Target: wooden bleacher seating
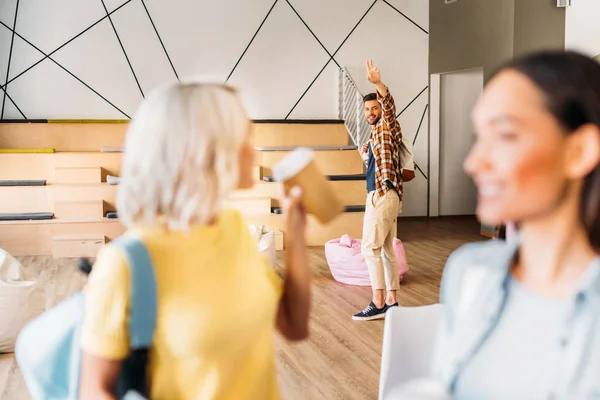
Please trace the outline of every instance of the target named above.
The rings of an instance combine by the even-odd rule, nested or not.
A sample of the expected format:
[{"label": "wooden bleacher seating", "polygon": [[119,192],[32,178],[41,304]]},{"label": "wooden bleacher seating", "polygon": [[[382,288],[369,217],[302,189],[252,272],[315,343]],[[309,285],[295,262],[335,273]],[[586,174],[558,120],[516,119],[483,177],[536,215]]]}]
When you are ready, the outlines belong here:
[{"label": "wooden bleacher seating", "polygon": [[[119,151],[123,145],[127,124],[118,122],[108,123],[0,123],[0,147],[14,149],[53,148],[55,153],[0,153],[0,210],[13,217],[22,214],[38,213],[52,219],[5,220],[0,217],[0,247],[16,255],[53,255],[57,257],[93,257],[99,248],[125,231],[116,214],[115,202],[118,185],[107,184],[107,176],[119,177],[123,153]],[[347,211],[328,225],[322,225],[312,215],[308,217],[308,244],[315,247],[346,233],[360,238],[366,193],[362,161],[355,146],[349,145],[349,137],[343,124],[338,121],[294,121],[256,121],[252,127],[257,156],[253,173],[256,183],[253,189],[235,191],[227,200],[227,205],[240,210],[246,217],[248,224],[266,225],[275,230],[277,249],[282,249],[284,229],[278,198],[278,184],[270,178],[272,166],[299,145],[315,149],[317,163],[343,201]]]}]

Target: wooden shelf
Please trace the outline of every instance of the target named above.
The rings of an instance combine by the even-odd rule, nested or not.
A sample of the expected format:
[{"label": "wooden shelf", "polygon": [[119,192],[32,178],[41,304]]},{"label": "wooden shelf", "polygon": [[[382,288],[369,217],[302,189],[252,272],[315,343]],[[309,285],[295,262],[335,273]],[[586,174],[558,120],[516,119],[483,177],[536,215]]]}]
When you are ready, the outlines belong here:
[{"label": "wooden shelf", "polygon": [[[321,151],[315,151],[315,161],[321,172],[326,175],[338,175],[363,174],[363,163],[358,150],[323,150]],[[257,164],[270,169],[277,163],[290,153],[290,151],[259,151],[259,155],[257,158]]]}]

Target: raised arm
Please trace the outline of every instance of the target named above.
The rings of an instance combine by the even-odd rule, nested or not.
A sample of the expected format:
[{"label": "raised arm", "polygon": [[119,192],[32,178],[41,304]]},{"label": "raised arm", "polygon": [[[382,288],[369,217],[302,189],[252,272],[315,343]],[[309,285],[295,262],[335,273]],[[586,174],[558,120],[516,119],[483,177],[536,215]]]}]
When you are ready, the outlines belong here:
[{"label": "raised arm", "polygon": [[379,68],[373,64],[372,60],[370,58],[366,63],[368,74],[368,81],[374,85],[376,89],[378,100],[382,107],[382,117],[390,129],[392,135],[394,135],[394,139],[399,142],[401,140],[402,136],[400,127],[396,119],[396,113],[395,102],[386,85],[381,80],[381,74]]}]

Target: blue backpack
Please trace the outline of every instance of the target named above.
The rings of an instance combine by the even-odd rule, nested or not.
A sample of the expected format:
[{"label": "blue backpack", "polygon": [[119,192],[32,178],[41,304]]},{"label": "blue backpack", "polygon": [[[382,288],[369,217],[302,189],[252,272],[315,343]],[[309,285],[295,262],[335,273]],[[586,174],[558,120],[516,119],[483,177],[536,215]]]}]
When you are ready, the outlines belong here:
[{"label": "blue backpack", "polygon": [[[78,400],[80,366],[81,362],[81,331],[84,314],[84,293],[78,292],[29,323],[19,333],[15,350],[17,362],[33,400]],[[120,399],[128,393],[136,393],[147,396],[148,388],[146,380],[147,350],[152,343],[156,323],[157,301],[155,276],[151,260],[146,248],[140,239],[130,236],[121,236],[109,244],[121,248],[127,259],[131,274],[131,291],[129,325],[130,341],[130,355],[124,362],[115,393]]]}]

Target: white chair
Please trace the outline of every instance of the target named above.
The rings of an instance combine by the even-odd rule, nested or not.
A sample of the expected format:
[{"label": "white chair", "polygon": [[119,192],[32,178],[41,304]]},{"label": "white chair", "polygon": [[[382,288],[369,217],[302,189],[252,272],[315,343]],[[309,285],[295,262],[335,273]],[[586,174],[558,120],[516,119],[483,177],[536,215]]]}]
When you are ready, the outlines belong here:
[{"label": "white chair", "polygon": [[430,365],[435,339],[438,331],[437,327],[442,315],[443,305],[439,304],[425,306],[413,307],[395,307],[387,310],[384,328],[381,366],[380,373],[379,400],[386,399],[395,388],[402,384],[414,379],[427,377],[430,372]]}]

